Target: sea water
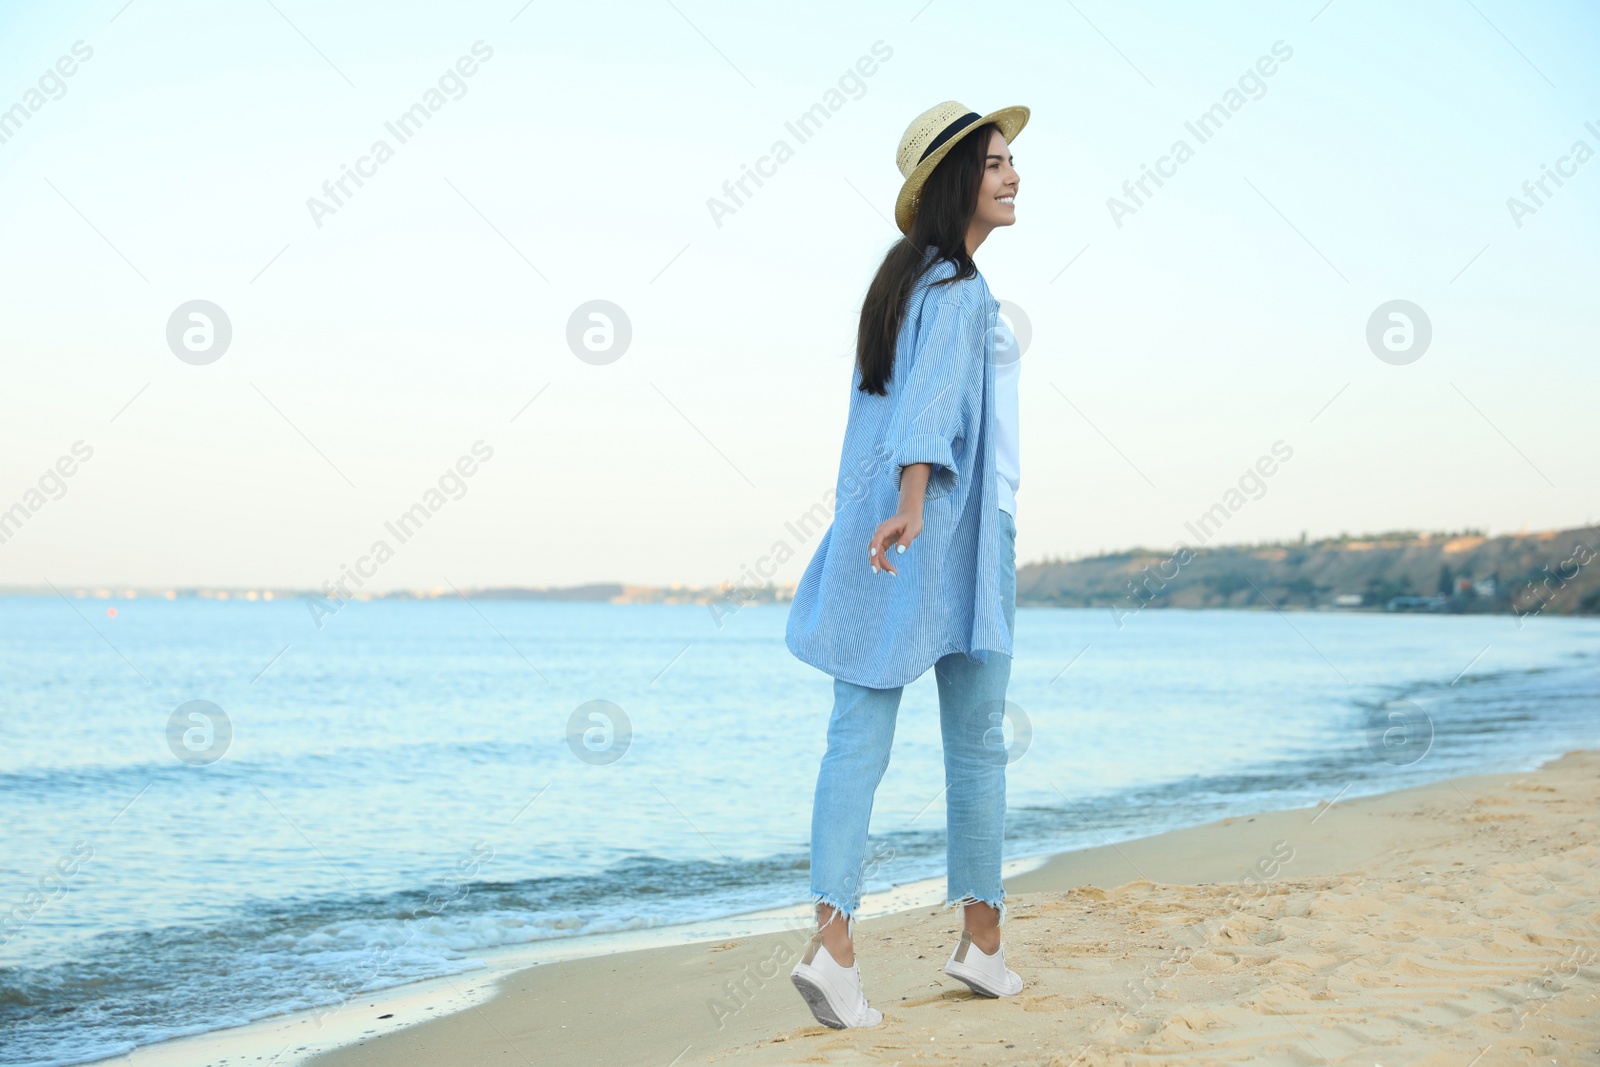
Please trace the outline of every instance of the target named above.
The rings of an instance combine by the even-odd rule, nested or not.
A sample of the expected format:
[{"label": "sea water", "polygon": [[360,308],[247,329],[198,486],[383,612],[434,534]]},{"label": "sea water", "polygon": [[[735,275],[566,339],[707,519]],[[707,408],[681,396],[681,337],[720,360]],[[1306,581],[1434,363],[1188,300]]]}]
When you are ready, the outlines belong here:
[{"label": "sea water", "polygon": [[[791,657],[783,643],[786,605],[752,605],[720,618],[705,607],[465,599],[357,601],[318,621],[300,601],[3,597],[0,609],[0,1063],[65,1064],[121,1055],[135,1046],[304,1008],[336,1008],[359,992],[480,967],[475,954],[500,946],[693,921],[805,900],[811,799],[831,704],[831,679]],[[1150,610],[1117,620],[1107,611],[1021,607],[1008,705],[993,720],[995,758],[1009,760],[1007,858],[1103,844],[1232,815],[1376,793],[1466,773],[1530,769],[1555,754],[1600,743],[1600,619]],[[877,794],[865,872],[869,891],[943,873],[944,813],[937,693],[931,672],[904,689],[892,762]]]}]

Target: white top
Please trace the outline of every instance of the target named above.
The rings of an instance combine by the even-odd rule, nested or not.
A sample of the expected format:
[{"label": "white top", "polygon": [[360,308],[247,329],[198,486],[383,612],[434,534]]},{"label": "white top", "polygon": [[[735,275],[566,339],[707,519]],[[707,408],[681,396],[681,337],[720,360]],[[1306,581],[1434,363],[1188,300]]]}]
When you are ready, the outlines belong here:
[{"label": "white top", "polygon": [[1019,431],[1019,398],[1020,354],[1017,350],[1015,337],[1003,316],[997,316],[995,357],[996,403],[997,432],[996,439],[996,464],[999,507],[1016,518],[1015,495],[1020,483]]}]

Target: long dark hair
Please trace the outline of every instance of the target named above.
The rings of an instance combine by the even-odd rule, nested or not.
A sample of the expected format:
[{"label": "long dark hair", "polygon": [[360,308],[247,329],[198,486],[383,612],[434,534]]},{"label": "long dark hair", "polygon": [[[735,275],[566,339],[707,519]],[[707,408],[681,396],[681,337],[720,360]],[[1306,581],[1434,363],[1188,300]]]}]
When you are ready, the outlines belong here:
[{"label": "long dark hair", "polygon": [[[951,261],[957,268],[955,275],[933,284],[946,284],[976,276],[977,269],[965,246],[968,228],[976,209],[988,147],[998,125],[991,123],[976,128],[959,139],[927,178],[908,234],[888,250],[865,296],[858,326],[857,361],[861,379],[860,389],[874,395],[887,395],[886,384],[892,375],[897,339],[911,294],[919,278],[940,261]],[[925,249],[935,245],[939,252],[924,263]]]}]

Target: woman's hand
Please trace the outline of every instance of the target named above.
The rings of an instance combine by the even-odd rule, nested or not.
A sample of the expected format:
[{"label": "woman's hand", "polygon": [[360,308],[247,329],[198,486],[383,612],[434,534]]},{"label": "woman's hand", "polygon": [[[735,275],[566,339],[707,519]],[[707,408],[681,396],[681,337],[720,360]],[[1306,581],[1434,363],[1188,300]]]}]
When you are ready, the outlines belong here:
[{"label": "woman's hand", "polygon": [[923,527],[923,508],[928,480],[931,472],[931,463],[921,462],[904,465],[897,474],[900,495],[897,513],[879,525],[869,543],[869,560],[875,574],[880,567],[897,576],[898,572],[888,558],[904,551],[921,532]]},{"label": "woman's hand", "polygon": [[898,575],[897,571],[890,561],[891,557],[897,555],[910,545],[923,530],[923,521],[920,506],[914,511],[901,510],[879,525],[869,543],[869,558],[875,574],[880,566],[892,575]]}]

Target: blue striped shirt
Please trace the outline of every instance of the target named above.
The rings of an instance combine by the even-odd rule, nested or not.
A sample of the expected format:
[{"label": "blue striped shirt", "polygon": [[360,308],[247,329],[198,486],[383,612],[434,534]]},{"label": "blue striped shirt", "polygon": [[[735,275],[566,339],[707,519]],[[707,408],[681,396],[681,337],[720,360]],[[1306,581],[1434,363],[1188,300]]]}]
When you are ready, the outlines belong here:
[{"label": "blue striped shirt", "polygon": [[[986,663],[989,650],[1012,654],[1012,637],[1005,621],[999,584],[1002,536],[995,461],[996,399],[994,348],[999,306],[982,276],[933,287],[932,282],[955,275],[955,265],[941,260],[920,279],[907,304],[885,397],[862,392],[859,366],[853,366],[851,398],[834,496],[835,515],[800,579],[787,620],[786,645],[797,658],[835,677],[871,688],[891,688],[911,683],[945,654],[962,651],[972,662]],[[867,546],[878,525],[897,511],[902,467],[919,461],[931,464],[921,533],[902,555],[889,547],[900,576],[873,572]]]}]

